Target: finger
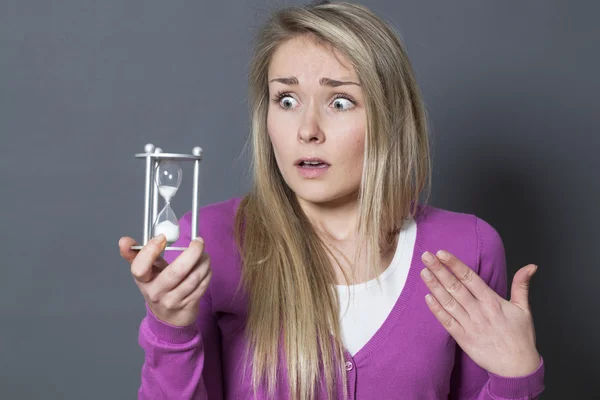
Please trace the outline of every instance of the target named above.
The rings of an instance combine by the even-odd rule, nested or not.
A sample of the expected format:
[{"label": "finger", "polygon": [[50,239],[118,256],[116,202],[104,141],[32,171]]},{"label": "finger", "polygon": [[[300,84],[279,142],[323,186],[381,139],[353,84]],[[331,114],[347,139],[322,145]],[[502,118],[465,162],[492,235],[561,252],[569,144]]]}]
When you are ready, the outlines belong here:
[{"label": "finger", "polygon": [[429,289],[437,301],[444,309],[444,310],[461,324],[466,324],[470,318],[469,314],[464,308],[441,284],[428,268],[424,268],[421,272],[421,276]]},{"label": "finger", "polygon": [[[131,264],[139,252],[139,249],[132,249],[133,246],[138,246],[138,244],[133,238],[129,237],[122,237],[119,241],[120,254],[122,258],[123,258]],[[153,265],[161,270],[165,268],[168,264],[162,257],[158,257]]]},{"label": "finger", "polygon": [[475,271],[449,252],[440,250],[436,255],[440,262],[449,268],[452,273],[456,276],[477,300],[482,301],[490,295],[489,291],[495,293]]},{"label": "finger", "polygon": [[179,283],[176,287],[164,295],[164,302],[167,304],[185,304],[188,296],[197,291],[200,286],[205,290],[208,284],[211,274],[208,256],[205,252],[200,259],[200,260],[184,280]]},{"label": "finger", "polygon": [[199,237],[191,242],[188,248],[181,253],[177,258],[160,273],[152,283],[149,293],[156,297],[159,295],[169,292],[179,284],[190,272],[199,261],[204,251],[204,241]]},{"label": "finger", "polygon": [[427,294],[425,298],[429,308],[436,318],[442,325],[457,341],[460,336],[465,334],[465,331],[462,325],[444,309],[438,301],[431,294]]},{"label": "finger", "polygon": [[528,266],[522,268],[516,273],[512,283],[511,292],[511,302],[519,306],[524,309],[529,309],[529,302],[528,298],[530,285],[533,274],[537,271],[537,266],[533,264],[526,265]]},{"label": "finger", "polygon": [[118,242],[121,257],[131,264],[133,260],[138,254],[139,250],[134,250],[130,248],[139,244],[131,237],[122,237]]},{"label": "finger", "polygon": [[166,242],[164,234],[160,234],[149,241],[138,253],[131,263],[131,272],[135,279],[140,282],[145,283],[149,282],[154,275],[153,273],[153,267],[155,263],[162,264],[159,260],[160,255],[166,246]]},{"label": "finger", "polygon": [[[463,317],[460,313],[462,308],[468,315],[470,310],[472,314],[475,307],[479,306],[478,302],[460,280],[459,280],[435,257],[430,252],[425,252],[422,257],[427,268],[436,277],[442,288],[435,287],[436,291],[433,292],[436,297],[444,306],[448,305],[448,311],[454,311],[450,308],[456,308],[457,314],[453,314],[456,318]],[[455,300],[461,307],[454,307],[453,303]],[[431,285],[427,284],[431,291],[434,289]],[[435,284],[435,280],[431,283]]]},{"label": "finger", "polygon": [[206,291],[210,283],[212,276],[212,270],[209,268],[208,273],[195,290],[185,297],[182,302],[185,304],[188,304],[193,301],[197,301]]}]

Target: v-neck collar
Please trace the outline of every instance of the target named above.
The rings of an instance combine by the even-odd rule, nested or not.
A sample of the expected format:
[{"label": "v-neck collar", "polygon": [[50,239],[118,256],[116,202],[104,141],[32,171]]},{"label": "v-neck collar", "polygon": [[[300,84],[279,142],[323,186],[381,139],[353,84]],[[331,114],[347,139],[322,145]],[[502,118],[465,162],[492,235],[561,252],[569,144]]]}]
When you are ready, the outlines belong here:
[{"label": "v-neck collar", "polygon": [[385,340],[397,323],[403,314],[415,291],[415,287],[418,280],[422,264],[421,259],[421,253],[423,252],[424,228],[422,211],[426,211],[422,205],[418,205],[418,210],[415,216],[416,232],[416,238],[408,274],[405,284],[395,304],[381,326],[365,344],[365,345],[356,352],[354,356],[345,348],[346,357],[352,359],[357,363],[369,357],[381,344]]}]

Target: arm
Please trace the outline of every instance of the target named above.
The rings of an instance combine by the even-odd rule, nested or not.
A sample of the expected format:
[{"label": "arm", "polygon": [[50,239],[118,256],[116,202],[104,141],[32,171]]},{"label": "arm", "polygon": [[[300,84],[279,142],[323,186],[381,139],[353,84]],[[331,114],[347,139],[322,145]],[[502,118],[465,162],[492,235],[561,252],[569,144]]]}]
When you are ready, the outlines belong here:
[{"label": "arm", "polygon": [[[538,399],[544,388],[544,361],[542,360],[537,370],[527,376],[517,377],[502,377],[484,370],[475,363],[457,345],[455,363],[451,378],[449,399],[456,400],[523,400]],[[505,252],[502,240],[496,230],[486,222],[478,218],[476,222],[478,262],[476,266],[479,276],[499,295],[505,299],[507,295],[507,276]]]},{"label": "arm", "polygon": [[[141,324],[139,334],[139,343],[145,353],[145,360],[142,368],[141,383],[138,393],[138,399],[223,399],[219,329],[212,311],[211,290],[210,284],[200,301],[199,315],[195,324],[183,327],[172,326],[160,320],[146,307],[146,315]],[[182,217],[180,221],[181,236],[172,246],[187,247],[191,240],[189,221]],[[180,251],[165,251],[164,258],[169,264],[179,255]]]}]

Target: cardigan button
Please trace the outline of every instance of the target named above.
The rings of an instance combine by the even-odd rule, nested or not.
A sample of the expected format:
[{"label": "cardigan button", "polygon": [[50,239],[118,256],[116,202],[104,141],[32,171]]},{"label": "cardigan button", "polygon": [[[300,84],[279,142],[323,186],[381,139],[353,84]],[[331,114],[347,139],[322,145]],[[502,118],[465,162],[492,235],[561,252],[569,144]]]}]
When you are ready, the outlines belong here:
[{"label": "cardigan button", "polygon": [[349,361],[346,361],[345,366],[347,371],[351,371],[353,368],[353,363]]}]

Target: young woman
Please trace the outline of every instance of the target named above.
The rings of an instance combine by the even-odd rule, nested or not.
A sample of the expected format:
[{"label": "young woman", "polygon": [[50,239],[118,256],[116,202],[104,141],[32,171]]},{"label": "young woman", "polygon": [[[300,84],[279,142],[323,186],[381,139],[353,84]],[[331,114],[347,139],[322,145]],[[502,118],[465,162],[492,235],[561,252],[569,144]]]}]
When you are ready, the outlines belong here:
[{"label": "young woman", "polygon": [[528,286],[537,266],[529,264],[516,273],[508,302],[504,244],[494,228],[478,217],[419,204],[419,196],[430,189],[430,158],[425,114],[411,66],[399,37],[392,28],[366,8],[354,4],[321,2],[310,6],[285,8],[273,14],[258,36],[250,69],[250,96],[252,111],[253,188],[248,195],[201,208],[199,225],[201,240],[190,241],[191,211],[180,218],[181,236],[174,245],[188,248],[182,252],[163,252],[165,236],[159,235],[138,252],[129,250],[135,240],[122,237],[119,246],[146,301],[147,315],[141,324],[139,342],[146,354],[139,397],[145,399],[533,399],[544,390],[544,362],[536,349],[534,326],[528,302]]}]

